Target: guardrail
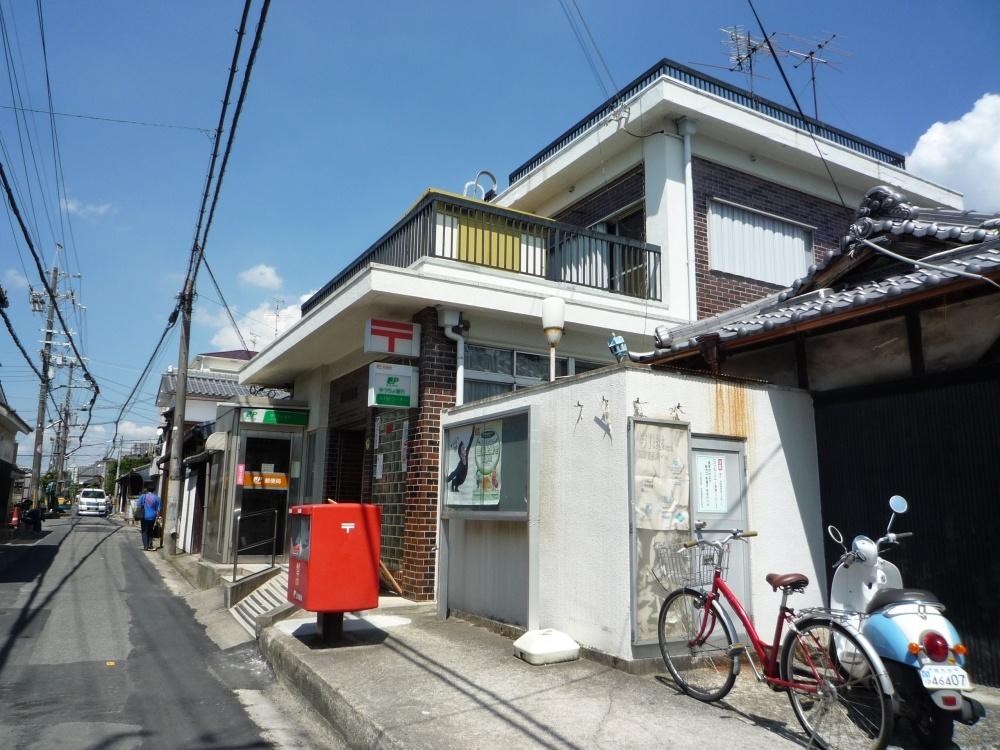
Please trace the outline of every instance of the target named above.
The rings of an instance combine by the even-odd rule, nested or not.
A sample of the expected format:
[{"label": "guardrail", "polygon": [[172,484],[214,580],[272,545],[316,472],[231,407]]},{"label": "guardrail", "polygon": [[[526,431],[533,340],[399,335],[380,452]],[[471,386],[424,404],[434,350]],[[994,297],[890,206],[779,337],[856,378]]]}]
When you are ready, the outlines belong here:
[{"label": "guardrail", "polygon": [[[237,582],[237,566],[240,553],[271,542],[271,566],[275,566],[277,533],[278,512],[277,508],[273,508],[249,513],[245,515],[237,511],[234,526],[233,561],[233,583]],[[268,514],[273,515],[272,526],[272,534],[270,538],[262,539],[243,546],[239,546],[240,528],[243,520]]]}]

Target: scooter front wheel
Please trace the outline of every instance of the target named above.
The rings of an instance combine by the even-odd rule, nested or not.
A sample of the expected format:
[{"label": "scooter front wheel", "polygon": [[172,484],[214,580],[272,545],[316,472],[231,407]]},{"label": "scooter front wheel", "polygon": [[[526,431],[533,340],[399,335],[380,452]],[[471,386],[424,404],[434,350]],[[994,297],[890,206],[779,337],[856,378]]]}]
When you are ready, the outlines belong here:
[{"label": "scooter front wheel", "polygon": [[875,663],[871,660],[855,634],[835,621],[827,618],[813,618],[798,623],[782,643],[780,667],[783,679],[797,683],[787,691],[794,713],[811,740],[826,750],[882,750],[892,734],[894,720],[891,697],[883,691]]}]

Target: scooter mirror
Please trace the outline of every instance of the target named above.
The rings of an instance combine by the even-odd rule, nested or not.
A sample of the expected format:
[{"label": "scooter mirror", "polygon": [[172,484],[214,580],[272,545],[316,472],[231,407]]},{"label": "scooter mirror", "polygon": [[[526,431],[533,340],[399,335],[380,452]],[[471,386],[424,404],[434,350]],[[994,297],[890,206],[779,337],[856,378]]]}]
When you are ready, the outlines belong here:
[{"label": "scooter mirror", "polygon": [[906,499],[900,495],[893,495],[889,501],[890,509],[896,514],[902,514],[908,511],[908,503]]},{"label": "scooter mirror", "polygon": [[832,540],[839,544],[843,546],[843,538],[842,534],[837,527],[833,525],[829,525],[827,531]]}]

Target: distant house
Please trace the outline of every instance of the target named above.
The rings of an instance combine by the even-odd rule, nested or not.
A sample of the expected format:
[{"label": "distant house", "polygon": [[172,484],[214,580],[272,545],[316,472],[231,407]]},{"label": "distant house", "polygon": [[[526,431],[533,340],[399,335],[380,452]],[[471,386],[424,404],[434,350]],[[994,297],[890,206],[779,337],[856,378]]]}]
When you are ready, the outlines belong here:
[{"label": "distant house", "polygon": [[23,473],[16,465],[17,455],[17,445],[16,440],[19,433],[29,434],[32,429],[24,420],[20,418],[7,401],[2,385],[0,383],[0,523],[5,523],[13,496],[15,481],[22,479]]}]

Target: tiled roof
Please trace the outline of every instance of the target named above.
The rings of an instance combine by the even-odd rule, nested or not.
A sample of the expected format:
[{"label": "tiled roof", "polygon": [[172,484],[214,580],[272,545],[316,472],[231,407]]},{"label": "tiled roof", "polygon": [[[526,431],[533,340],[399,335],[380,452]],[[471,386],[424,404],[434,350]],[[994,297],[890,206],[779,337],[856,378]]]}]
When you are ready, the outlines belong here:
[{"label": "tiled roof", "polygon": [[[223,400],[240,396],[260,395],[258,387],[240,384],[236,373],[189,370],[187,381],[187,397]],[[177,389],[177,372],[163,373],[157,401],[160,406],[170,405],[173,396]],[[285,398],[289,395],[286,391],[278,389],[268,389],[268,395],[274,398]]]},{"label": "tiled roof", "polygon": [[[905,203],[902,196],[882,186],[869,191],[838,251],[830,251],[822,263],[809,269],[809,273],[780,293],[751,304],[690,325],[672,328],[658,327],[653,337],[657,352],[643,357],[643,361],[657,360],[672,353],[698,348],[698,337],[716,334],[721,344],[893,299],[934,287],[940,287],[968,278],[962,274],[995,274],[1000,272],[1000,216],[940,209],[921,209]],[[936,268],[918,267],[909,262],[886,260],[878,251],[865,244],[866,239],[912,260],[930,263]],[[880,273],[878,263],[885,263]]]}]

